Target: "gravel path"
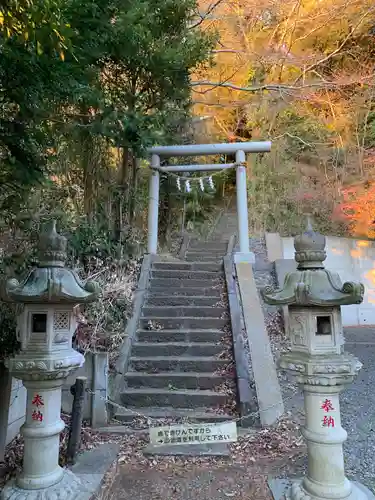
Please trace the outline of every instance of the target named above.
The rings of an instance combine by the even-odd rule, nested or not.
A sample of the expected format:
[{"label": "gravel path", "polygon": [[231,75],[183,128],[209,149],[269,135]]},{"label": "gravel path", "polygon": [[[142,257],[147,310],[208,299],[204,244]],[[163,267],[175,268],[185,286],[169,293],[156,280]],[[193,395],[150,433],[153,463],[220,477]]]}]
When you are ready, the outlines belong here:
[{"label": "gravel path", "polygon": [[345,328],[346,350],[357,356],[362,363],[363,367],[354,383],[341,394],[341,403],[342,425],[348,433],[348,439],[344,447],[345,451],[346,474],[362,482],[375,492],[375,372],[375,327]]}]

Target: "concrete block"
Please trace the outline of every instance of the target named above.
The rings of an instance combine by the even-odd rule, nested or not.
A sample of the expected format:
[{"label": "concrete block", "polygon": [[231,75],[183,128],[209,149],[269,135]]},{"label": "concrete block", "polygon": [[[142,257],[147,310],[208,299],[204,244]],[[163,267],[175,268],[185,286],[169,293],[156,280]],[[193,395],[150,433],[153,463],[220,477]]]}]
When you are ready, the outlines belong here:
[{"label": "concrete block", "polygon": [[[92,353],[89,352],[85,354],[85,362],[83,366],[71,374],[66,380],[64,385],[62,389],[62,411],[66,413],[71,413],[72,408],[73,398],[70,391],[71,386],[75,383],[76,378],[79,376],[83,376],[87,378],[87,388],[90,389],[92,388],[93,370],[93,360]],[[88,420],[91,419],[91,395],[87,394],[84,401],[83,414],[83,418]]]},{"label": "concrete block", "polygon": [[154,356],[152,357],[131,357],[130,360],[131,371],[142,371],[151,372],[155,371],[159,372],[166,371],[175,372],[173,371],[196,372],[212,372],[225,367],[228,363],[228,360],[224,359],[217,359],[213,357],[197,357],[189,356],[183,357],[179,356],[175,357],[169,356]]},{"label": "concrete block", "polygon": [[93,357],[93,378],[92,385],[91,406],[91,425],[95,428],[108,424],[107,406],[108,388],[108,354],[104,352],[100,353],[95,353]]},{"label": "concrete block", "polygon": [[158,296],[156,297],[174,296],[178,296],[191,297],[200,295],[214,297],[218,297],[219,301],[221,293],[221,288],[217,287],[213,288],[212,286],[202,288],[198,287],[193,287],[185,288],[177,287],[169,286],[171,287],[160,286],[156,286],[153,284],[152,292],[151,290],[148,295],[150,297]]},{"label": "concrete block", "polygon": [[[289,478],[268,478],[268,484],[270,489],[274,500],[282,500],[289,499],[288,493],[290,489],[292,482]],[[375,500],[375,496],[366,486],[356,481],[352,481],[352,494],[346,500]]]},{"label": "concrete block", "polygon": [[227,311],[227,309],[222,307],[198,306],[147,306],[143,308],[143,316],[153,317],[156,321],[158,317],[200,317],[221,318]]},{"label": "concrete block", "polygon": [[198,329],[194,330],[139,330],[137,333],[138,340],[141,342],[201,342],[199,343],[208,342],[213,342],[218,343],[223,336],[223,332],[219,330],[203,330]]},{"label": "concrete block", "polygon": [[244,428],[254,424],[254,419],[246,416],[254,414],[256,410],[255,406],[256,402],[256,396],[251,388],[251,379],[250,370],[244,346],[241,305],[237,292],[237,287],[233,276],[234,272],[231,256],[229,255],[224,258],[224,266],[226,281],[229,306],[231,322],[231,326],[233,341],[233,348],[236,367],[237,386],[238,396],[238,408],[242,419],[241,424]]},{"label": "concrete block", "polygon": [[255,256],[253,252],[246,253],[236,252],[234,254],[234,260],[235,264],[240,263],[256,264],[255,263]]},{"label": "concrete block", "polygon": [[19,434],[20,428],[23,424],[25,420],[26,406],[26,402],[27,392],[21,381],[14,378],[12,378],[11,388],[8,411],[8,425],[6,435],[6,444],[10,443],[15,437]]},{"label": "concrete block", "polygon": [[265,232],[265,238],[267,253],[267,257],[270,262],[274,262],[279,259],[283,259],[283,246],[282,239],[279,233],[271,233]]},{"label": "concrete block", "polygon": [[189,262],[181,261],[173,262],[169,261],[167,262],[155,262],[153,265],[153,270],[159,269],[168,270],[173,270],[180,269],[178,270],[197,271],[201,271],[218,272],[222,271],[222,266],[220,263],[198,262]]},{"label": "concrete block", "polygon": [[120,391],[123,383],[123,374],[128,371],[128,367],[132,345],[135,339],[140,317],[146,294],[150,284],[150,272],[155,256],[149,255],[145,255],[142,264],[137,289],[134,295],[132,316],[127,323],[125,332],[126,336],[120,350],[118,358],[116,362],[115,373],[111,389],[111,395],[115,399],[117,395]]},{"label": "concrete block", "polygon": [[293,272],[297,269],[297,264],[295,260],[293,259],[284,259],[283,258],[275,260],[275,269],[278,286],[281,287],[283,286],[285,278],[288,273]]},{"label": "concrete block", "polygon": [[78,456],[76,464],[70,470],[80,479],[85,490],[78,494],[76,500],[91,500],[96,492],[97,493],[101,484],[105,474],[116,458],[120,449],[120,444],[108,444],[106,443],[92,450],[84,452]]},{"label": "concrete block", "polygon": [[207,317],[202,318],[196,317],[184,317],[180,318],[176,317],[160,317],[156,318],[152,317],[142,317],[140,320],[140,328],[145,329],[149,326],[150,322],[154,324],[158,324],[162,329],[171,329],[175,330],[180,329],[220,329],[225,327],[229,323],[229,319],[225,318],[224,319]]},{"label": "concrete block", "polygon": [[270,425],[276,422],[279,417],[283,414],[284,408],[281,391],[271,350],[270,343],[264,323],[264,317],[253,273],[252,267],[245,263],[237,263],[236,268],[239,288],[241,296],[243,314],[249,345],[256,388],[261,425]]},{"label": "concrete block", "polygon": [[4,461],[4,453],[7,439],[8,421],[9,408],[11,389],[12,384],[11,377],[8,371],[2,363],[0,363],[0,462]]},{"label": "concrete block", "polygon": [[186,253],[186,261],[191,262],[211,262],[220,263],[222,260],[224,253],[225,252],[212,252],[208,253],[198,252],[190,252],[190,251]]},{"label": "concrete block", "polygon": [[220,277],[222,273],[219,271],[192,270],[177,269],[152,269],[152,278],[157,278],[180,279],[201,279],[214,280]]},{"label": "concrete block", "polygon": [[228,377],[223,376],[210,373],[196,373],[182,372],[160,373],[128,372],[125,376],[125,380],[130,388],[150,387],[153,388],[165,388],[171,386],[178,389],[207,389],[212,390],[219,386],[226,381]]},{"label": "concrete block", "polygon": [[186,278],[164,278],[166,277],[160,278],[156,277],[151,279],[151,285],[153,289],[158,286],[163,287],[167,289],[171,287],[192,288],[192,287],[199,288],[208,288],[216,286],[219,276],[215,273],[216,278],[208,279],[203,278],[201,279],[196,278],[192,279]]},{"label": "concrete block", "polygon": [[137,342],[133,344],[132,355],[136,357],[149,356],[214,356],[221,353],[223,349],[221,345],[219,344],[204,342],[206,343],[164,342],[143,342],[145,343]]},{"label": "concrete block", "polygon": [[117,456],[120,449],[120,445],[116,443],[105,443],[91,450],[82,453],[78,455],[76,463],[71,467],[71,471],[77,475],[92,474],[93,470],[97,474],[104,475]]},{"label": "concrete block", "polygon": [[182,445],[173,445],[159,446],[147,445],[143,451],[143,455],[155,455],[164,456],[175,455],[179,456],[183,455],[188,456],[207,456],[230,457],[230,450],[228,444],[214,443],[212,444]]},{"label": "concrete block", "polygon": [[70,388],[75,382],[77,376],[85,376],[87,379],[87,384],[88,392],[84,401],[83,418],[91,421],[92,427],[106,425],[108,420],[107,413],[107,405],[106,401],[108,394],[108,354],[104,352],[93,353],[89,352],[85,356],[85,363],[81,368],[69,376],[64,385],[62,391],[62,412],[70,413],[72,408],[73,398],[70,392]]},{"label": "concrete block", "polygon": [[221,406],[228,402],[228,394],[208,390],[184,390],[182,389],[176,390],[145,388],[126,388],[121,394],[121,400],[125,406],[148,407],[157,406],[162,407],[166,407],[170,406],[178,408],[199,408]]},{"label": "concrete block", "polygon": [[173,306],[196,306],[213,307],[217,305],[220,300],[220,298],[216,296],[204,296],[199,295],[191,297],[187,296],[178,296],[180,295],[170,296],[165,295],[163,296],[154,296],[156,295],[148,297],[146,302],[147,306],[166,306],[164,307]]},{"label": "concrete block", "polygon": [[291,481],[289,479],[275,478],[268,478],[268,485],[271,491],[274,500],[285,500],[285,494],[289,489],[291,485]]},{"label": "concrete block", "polygon": [[[147,417],[153,420],[162,419],[180,419],[185,420],[191,423],[212,422],[226,422],[232,420],[233,416],[223,413],[217,413],[213,411],[206,411],[194,409],[182,408],[160,408],[152,407],[154,408],[142,407],[142,417]],[[122,407],[116,409],[115,418],[117,421],[126,422],[133,421],[135,416],[139,416],[139,409],[130,407],[126,408]]]}]

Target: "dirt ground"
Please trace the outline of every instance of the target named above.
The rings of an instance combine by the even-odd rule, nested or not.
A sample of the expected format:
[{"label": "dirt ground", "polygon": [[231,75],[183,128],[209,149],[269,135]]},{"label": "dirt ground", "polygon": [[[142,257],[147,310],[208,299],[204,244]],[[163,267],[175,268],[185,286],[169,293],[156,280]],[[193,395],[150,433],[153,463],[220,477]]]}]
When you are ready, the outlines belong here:
[{"label": "dirt ground", "polygon": [[96,497],[97,500],[225,500],[232,498],[239,500],[272,500],[272,496],[267,484],[267,477],[280,477],[300,475],[304,466],[306,455],[305,445],[301,439],[298,425],[292,420],[284,419],[272,428],[260,430],[259,432],[239,437],[237,442],[230,445],[230,457],[223,458],[213,457],[163,456],[145,457],[142,451],[148,440],[130,436],[122,443],[118,458],[105,477],[101,491]]},{"label": "dirt ground", "polygon": [[238,500],[272,500],[273,498],[267,484],[267,476],[283,476],[287,473],[292,473],[299,469],[299,464],[301,457],[295,456],[293,460],[289,458],[269,459],[260,459],[252,465],[214,463],[208,464],[201,464],[187,463],[182,467],[164,468],[156,467],[152,469],[130,463],[122,465],[116,465],[111,472],[111,481],[106,483],[97,498],[101,500],[165,500],[169,499],[178,500],[227,500],[231,498]]}]

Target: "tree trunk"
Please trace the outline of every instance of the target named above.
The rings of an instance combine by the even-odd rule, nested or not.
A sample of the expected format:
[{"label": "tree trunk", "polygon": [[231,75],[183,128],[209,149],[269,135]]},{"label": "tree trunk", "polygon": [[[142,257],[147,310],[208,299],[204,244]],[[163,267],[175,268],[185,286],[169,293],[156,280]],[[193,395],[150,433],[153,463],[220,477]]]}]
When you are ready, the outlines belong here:
[{"label": "tree trunk", "polygon": [[93,164],[92,151],[94,147],[92,138],[89,133],[84,132],[83,136],[82,147],[82,165],[84,185],[84,210],[88,220],[91,225],[93,218],[93,210],[94,188],[94,181]]},{"label": "tree trunk", "polygon": [[137,194],[138,185],[138,181],[139,159],[132,153],[132,173],[131,186],[129,196],[129,203],[128,207],[129,213],[129,224],[132,225],[134,220],[135,214]]},{"label": "tree trunk", "polygon": [[160,242],[161,246],[165,246],[167,242],[172,219],[172,213],[169,176],[162,174],[161,179],[160,192],[159,211],[160,215],[159,224],[159,234]]},{"label": "tree trunk", "polygon": [[122,156],[121,161],[119,166],[118,179],[118,190],[115,202],[115,212],[116,216],[115,229],[115,239],[119,242],[121,241],[124,228],[124,219],[128,222],[127,214],[124,214],[124,209],[127,205],[128,190],[129,180],[128,182],[129,172],[129,164],[130,150],[127,148],[123,148]]}]

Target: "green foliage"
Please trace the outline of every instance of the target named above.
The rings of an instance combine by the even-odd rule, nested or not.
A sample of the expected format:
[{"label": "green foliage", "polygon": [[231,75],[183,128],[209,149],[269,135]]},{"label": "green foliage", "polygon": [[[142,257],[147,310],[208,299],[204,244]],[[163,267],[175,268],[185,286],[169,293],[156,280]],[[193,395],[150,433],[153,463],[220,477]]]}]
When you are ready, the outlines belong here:
[{"label": "green foliage", "polygon": [[16,309],[14,306],[0,301],[0,322],[1,326],[0,345],[0,361],[16,353],[20,346],[17,340],[16,331]]},{"label": "green foliage", "polygon": [[142,237],[132,223],[132,217],[138,217],[141,225],[146,198],[144,193],[147,177],[133,159],[143,155],[146,147],[155,143],[170,143],[185,133],[190,107],[190,74],[208,60],[214,36],[188,28],[197,4],[194,0],[182,0],[177,3],[171,0],[46,0],[9,0],[0,6],[0,173],[0,221],[5,233],[18,232],[23,241],[28,240],[27,250],[19,254],[11,248],[8,253],[15,262],[2,262],[0,266],[7,275],[15,274],[19,266],[27,267],[31,261],[24,258],[30,251],[30,259],[40,224],[48,218],[56,218],[63,233],[68,236],[70,243],[69,261],[87,273],[102,266],[120,265],[138,252]]},{"label": "green foliage", "polygon": [[374,148],[375,146],[375,111],[371,111],[369,114],[367,121],[367,127],[366,134],[364,139],[365,143],[365,146],[369,148]]},{"label": "green foliage", "polygon": [[61,11],[62,2],[59,0],[3,0],[0,6],[0,30],[4,38],[16,37],[18,41],[25,43],[33,43],[38,54],[41,54],[45,48],[54,48],[59,55],[61,59],[64,59],[64,52],[69,42],[67,36],[69,33],[69,25],[63,22]]},{"label": "green foliage", "polygon": [[330,133],[321,121],[312,114],[308,115],[300,113],[295,109],[289,108],[280,114],[279,113],[277,126],[279,130],[287,130],[288,134],[286,138],[287,147],[286,151],[292,158],[297,159],[303,154],[308,152],[312,154],[317,151],[322,143],[327,143],[330,135]]}]

